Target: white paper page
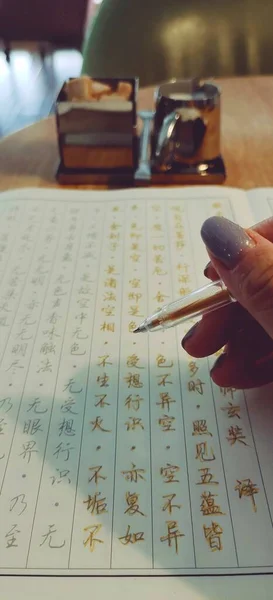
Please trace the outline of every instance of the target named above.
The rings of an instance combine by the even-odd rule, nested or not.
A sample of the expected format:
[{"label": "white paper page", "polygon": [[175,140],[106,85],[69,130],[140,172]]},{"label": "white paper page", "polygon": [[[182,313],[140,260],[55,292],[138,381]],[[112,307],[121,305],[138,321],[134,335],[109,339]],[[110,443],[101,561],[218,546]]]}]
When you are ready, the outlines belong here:
[{"label": "white paper page", "polygon": [[106,193],[32,190],[2,194],[0,228],[1,253],[0,326],[1,391],[0,404],[0,574],[103,575],[176,575],[272,573],[273,540],[272,521],[273,496],[272,477],[273,444],[268,419],[272,416],[265,395],[252,394],[250,398],[241,391],[217,388],[208,377],[212,360],[192,360],[181,348],[180,340],[190,325],[148,335],[132,335],[132,329],[147,315],[163,304],[188,292],[206,281],[201,270],[208,260],[200,236],[200,226],[209,215],[221,214],[247,224],[251,218],[245,194],[222,188],[191,188],[182,190],[143,190]]},{"label": "white paper page", "polygon": [[257,188],[247,192],[250,207],[253,214],[254,219],[253,223],[259,222],[273,215],[273,188]]}]

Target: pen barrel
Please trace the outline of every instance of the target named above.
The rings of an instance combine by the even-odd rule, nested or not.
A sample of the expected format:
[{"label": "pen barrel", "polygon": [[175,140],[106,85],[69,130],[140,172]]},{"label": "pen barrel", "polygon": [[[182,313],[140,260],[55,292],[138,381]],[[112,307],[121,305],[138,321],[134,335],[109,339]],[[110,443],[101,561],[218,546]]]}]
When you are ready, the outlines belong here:
[{"label": "pen barrel", "polygon": [[167,306],[163,307],[160,322],[161,328],[168,328],[177,325],[190,319],[193,319],[210,313],[235,301],[222,281],[219,280],[207,285],[180,299]]}]

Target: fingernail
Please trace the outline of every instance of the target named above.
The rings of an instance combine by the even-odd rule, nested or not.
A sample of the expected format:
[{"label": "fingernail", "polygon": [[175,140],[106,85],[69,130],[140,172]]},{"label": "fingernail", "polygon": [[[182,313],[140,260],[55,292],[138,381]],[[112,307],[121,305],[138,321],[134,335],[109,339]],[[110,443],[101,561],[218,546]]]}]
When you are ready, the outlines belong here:
[{"label": "fingernail", "polygon": [[227,354],[226,352],[223,352],[217,359],[214,364],[210,372],[211,374],[217,369],[222,366],[225,360],[226,360]]},{"label": "fingernail", "polygon": [[201,236],[209,251],[228,268],[234,268],[240,259],[242,254],[248,249],[256,245],[254,242],[245,231],[245,230],[235,223],[223,217],[211,217],[205,221],[201,229]]},{"label": "fingernail", "polygon": [[185,345],[190,338],[192,338],[198,326],[198,323],[197,323],[192,327],[191,327],[187,333],[185,335],[181,342],[183,348],[185,349]]},{"label": "fingernail", "polygon": [[211,265],[211,262],[209,261],[204,269],[204,276],[207,277],[208,277],[208,271]]}]

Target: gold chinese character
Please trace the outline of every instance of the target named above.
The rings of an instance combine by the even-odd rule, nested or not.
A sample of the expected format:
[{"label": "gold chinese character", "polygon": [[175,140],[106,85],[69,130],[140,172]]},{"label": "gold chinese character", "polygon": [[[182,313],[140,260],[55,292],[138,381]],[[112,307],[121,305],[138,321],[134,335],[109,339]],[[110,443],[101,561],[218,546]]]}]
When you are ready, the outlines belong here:
[{"label": "gold chinese character", "polygon": [[131,244],[131,250],[134,251],[139,251],[140,247],[139,249],[139,243],[134,242],[134,243]]},{"label": "gold chinese character", "polygon": [[106,292],[104,295],[103,300],[106,301],[113,302],[111,301],[115,302],[116,300],[116,295],[112,292]]},{"label": "gold chinese character", "polygon": [[120,537],[119,538],[119,539],[123,545],[126,545],[130,543],[134,544],[141,541],[145,541],[144,536],[144,532],[130,533],[130,525],[128,525],[127,530],[124,536]]},{"label": "gold chinese character", "polygon": [[245,479],[241,481],[237,480],[237,484],[234,489],[239,492],[239,498],[246,497],[250,497],[252,502],[252,505],[254,512],[257,512],[257,507],[255,501],[254,495],[258,493],[259,489],[256,484],[255,484],[249,479]]},{"label": "gold chinese character", "polygon": [[221,510],[220,506],[216,504],[214,498],[216,495],[211,493],[210,491],[204,491],[201,496],[202,501],[200,506],[200,510],[204,516],[216,514],[221,515],[226,514],[221,511]]},{"label": "gold chinese character", "polygon": [[158,291],[155,297],[153,298],[156,299],[158,303],[164,302],[165,299],[169,297],[170,296],[165,295],[159,291]]},{"label": "gold chinese character", "polygon": [[[108,236],[110,240],[119,240],[120,238],[120,234],[118,233],[116,234],[112,232],[109,236]],[[117,245],[114,241],[114,247],[113,249],[115,250],[117,246]]]},{"label": "gold chinese character", "polygon": [[220,391],[224,397],[225,396],[230,395],[233,400],[234,397],[234,392],[236,392],[236,388],[228,387],[220,387]]},{"label": "gold chinese character", "polygon": [[142,388],[143,386],[143,384],[140,379],[140,374],[137,374],[129,373],[128,376],[124,377],[124,381],[127,383],[127,387],[129,388],[133,387],[134,388]]},{"label": "gold chinese character", "polygon": [[135,278],[129,281],[129,282],[132,287],[133,288],[135,289],[140,287],[140,279],[137,279]]},{"label": "gold chinese character", "polygon": [[164,387],[168,384],[172,384],[172,382],[167,379],[167,378],[172,375],[169,373],[163,375],[157,376],[159,379],[158,386],[162,386]]},{"label": "gold chinese character", "polygon": [[232,418],[237,417],[238,419],[242,418],[240,416],[240,406],[238,405],[234,405],[230,402],[229,402],[227,407],[222,407],[221,410],[227,412],[228,418]]},{"label": "gold chinese character", "polygon": [[196,444],[196,456],[195,458],[200,460],[200,462],[206,462],[215,460],[215,456],[211,447],[210,452],[210,457],[208,453],[207,442],[201,442],[203,443]]},{"label": "gold chinese character", "polygon": [[189,295],[191,292],[191,288],[186,286],[184,286],[179,289],[179,293],[181,296],[181,297]]},{"label": "gold chinese character", "polygon": [[137,326],[137,325],[135,321],[130,321],[128,325],[128,328],[129,332],[133,332],[135,328],[136,330]]},{"label": "gold chinese character", "polygon": [[97,403],[95,403],[96,408],[98,406],[102,407],[109,406],[110,406],[110,403],[106,402],[107,394],[99,394],[94,396],[97,398],[100,398]]},{"label": "gold chinese character", "polygon": [[193,436],[198,435],[205,435],[212,436],[212,434],[208,431],[207,427],[207,423],[206,420],[197,420],[193,422],[193,430],[192,434]]},{"label": "gold chinese character", "polygon": [[206,384],[203,382],[198,378],[196,381],[192,380],[191,379],[188,383],[188,390],[189,392],[193,392],[195,391],[201,395],[203,395],[204,392],[203,387]]},{"label": "gold chinese character", "polygon": [[172,547],[172,543],[174,542],[175,550],[176,554],[178,554],[178,539],[185,536],[181,533],[177,527],[177,521],[168,521],[166,522],[167,528],[167,535],[163,536],[160,537],[160,541],[163,542],[167,541],[169,547]]},{"label": "gold chinese character", "polygon": [[111,277],[106,280],[105,281],[104,283],[105,287],[114,288],[116,288],[117,280],[115,278]]},{"label": "gold chinese character", "polygon": [[132,253],[130,256],[130,258],[134,263],[138,263],[141,256],[140,254],[135,252],[136,253]]},{"label": "gold chinese character", "polygon": [[157,367],[162,368],[169,368],[173,367],[173,361],[169,361],[169,364],[165,364],[167,363],[167,359],[161,354],[158,354],[156,358]]},{"label": "gold chinese character", "polygon": [[172,494],[165,495],[164,494],[163,499],[166,499],[166,501],[163,506],[162,509],[162,511],[168,511],[170,515],[174,509],[180,509],[181,507],[181,505],[173,504],[172,503],[175,498],[176,498],[176,494],[174,493]]},{"label": "gold chinese character", "polygon": [[163,410],[167,410],[169,412],[171,403],[175,403],[176,401],[172,399],[168,392],[162,392],[164,393],[160,393],[160,402],[155,403],[163,409]]},{"label": "gold chinese character", "polygon": [[166,467],[161,467],[160,469],[160,473],[164,479],[164,483],[174,483],[179,482],[179,480],[174,478],[175,477],[175,473],[179,472],[180,468],[177,466],[167,463]]},{"label": "gold chinese character", "polygon": [[144,430],[144,426],[141,418],[133,417],[129,417],[128,421],[125,423],[127,430],[127,431],[132,430],[136,430],[136,428],[140,428],[143,430]]},{"label": "gold chinese character", "polygon": [[107,506],[107,503],[105,502],[106,498],[98,498],[101,494],[101,492],[95,492],[94,496],[88,495],[88,499],[82,502],[87,505],[87,510],[91,512],[91,514],[94,514],[99,515],[103,513],[107,513],[108,511],[106,510]]},{"label": "gold chinese character", "polygon": [[111,432],[111,430],[104,429],[102,426],[103,422],[103,418],[99,416],[97,416],[94,421],[92,421],[89,423],[93,426],[92,431],[96,430],[97,429],[103,432]]},{"label": "gold chinese character", "polygon": [[190,282],[190,276],[187,274],[180,274],[178,278],[178,282],[181,283],[186,284]]},{"label": "gold chinese character", "polygon": [[133,463],[131,463],[132,467],[130,470],[122,471],[121,472],[124,476],[126,480],[132,482],[137,483],[139,479],[146,481],[144,475],[147,471],[144,469],[136,468],[136,465]]},{"label": "gold chinese character", "polygon": [[208,485],[206,484],[215,485],[219,485],[219,482],[214,480],[214,475],[210,472],[210,468],[203,468],[197,470],[201,473],[200,477],[201,481],[199,481],[195,484],[198,485]]},{"label": "gold chinese character", "polygon": [[118,229],[119,227],[120,229],[120,225],[115,222],[113,222],[110,227],[111,230],[114,231]]},{"label": "gold chinese character", "polygon": [[179,263],[178,263],[176,267],[177,270],[179,271],[183,271],[184,273],[188,273],[189,265],[184,263],[185,264]]},{"label": "gold chinese character", "polygon": [[99,361],[97,364],[99,366],[105,367],[107,365],[112,365],[112,362],[106,360],[111,357],[109,356],[111,355],[103,355],[98,357]]},{"label": "gold chinese character", "polygon": [[168,415],[163,415],[163,416],[159,418],[158,422],[160,427],[161,427],[162,432],[175,431],[175,429],[172,425],[176,418]]},{"label": "gold chinese character", "polygon": [[90,471],[93,473],[91,477],[87,480],[90,484],[93,480],[96,486],[97,485],[100,479],[105,480],[107,479],[107,477],[100,474],[101,469],[102,471],[102,466],[96,466],[92,467],[89,467],[89,471]]},{"label": "gold chinese character", "polygon": [[109,317],[110,316],[114,316],[115,314],[115,307],[113,306],[107,305],[109,306],[102,307],[101,311],[105,313],[105,316]]},{"label": "gold chinese character", "polygon": [[131,367],[140,368],[145,368],[138,366],[139,360],[139,357],[135,354],[128,356],[127,361],[126,363],[128,368],[133,368]]},{"label": "gold chinese character", "polygon": [[137,304],[141,298],[142,298],[143,294],[139,292],[138,293],[134,292],[130,292],[128,295],[128,300],[134,300]]},{"label": "gold chinese character", "polygon": [[115,273],[115,266],[111,265],[109,265],[105,270],[106,273],[109,274],[115,274],[115,275],[118,273]]},{"label": "gold chinese character", "polygon": [[129,410],[131,409],[136,411],[136,413],[139,409],[140,407],[140,403],[145,399],[137,395],[133,396],[131,393],[126,399],[125,401],[125,405]]},{"label": "gold chinese character", "polygon": [[237,426],[231,426],[228,431],[228,435],[226,438],[229,442],[231,446],[235,444],[237,442],[241,443],[246,446],[249,445],[244,441],[247,437],[243,434],[243,430],[240,427],[236,425]]},{"label": "gold chinese character", "polygon": [[154,254],[154,259],[153,259],[155,264],[161,264],[163,263],[163,259],[162,255],[158,254],[156,254],[155,256]]},{"label": "gold chinese character", "polygon": [[89,545],[89,549],[92,553],[95,549],[96,542],[97,543],[103,543],[103,540],[94,537],[98,532],[101,529],[102,525],[100,524],[96,524],[98,525],[89,526],[85,528],[84,529],[85,532],[89,532],[89,534],[87,538],[83,543],[85,547]]},{"label": "gold chinese character", "polygon": [[101,324],[100,329],[102,331],[115,332],[115,323],[109,323],[105,322]]},{"label": "gold chinese character", "polygon": [[137,514],[141,514],[139,515],[145,516],[143,512],[141,512],[139,504],[138,505],[139,494],[135,493],[126,492],[125,497],[128,508],[124,511],[124,514],[128,514],[131,516]]},{"label": "gold chinese character", "polygon": [[109,382],[109,377],[106,373],[102,373],[104,374],[97,376],[97,378],[96,380],[99,385],[99,387],[109,387],[108,380]]},{"label": "gold chinese character", "polygon": [[162,229],[162,225],[159,223],[155,223],[152,228],[153,228],[154,231],[160,231],[161,233]]},{"label": "gold chinese character", "polygon": [[212,552],[213,551],[221,551],[222,549],[221,536],[223,534],[223,530],[220,525],[212,521],[211,526],[205,527],[207,526],[203,525],[203,529],[205,538]]},{"label": "gold chinese character", "polygon": [[167,275],[167,271],[164,271],[161,267],[157,266],[155,266],[153,273],[155,275]]},{"label": "gold chinese character", "polygon": [[152,247],[155,252],[158,251],[159,251],[163,252],[165,249],[165,245],[161,244],[154,244]]},{"label": "gold chinese character", "polygon": [[138,305],[133,305],[129,307],[128,314],[132,316],[136,316],[143,317],[143,316],[144,315],[140,314],[140,310]]},{"label": "gold chinese character", "polygon": [[199,369],[199,368],[196,363],[197,362],[191,361],[188,364],[189,370],[192,377],[196,375],[196,374]]},{"label": "gold chinese character", "polygon": [[183,249],[185,245],[184,241],[180,240],[179,240],[177,241],[176,242],[176,248],[180,250],[182,250]]}]

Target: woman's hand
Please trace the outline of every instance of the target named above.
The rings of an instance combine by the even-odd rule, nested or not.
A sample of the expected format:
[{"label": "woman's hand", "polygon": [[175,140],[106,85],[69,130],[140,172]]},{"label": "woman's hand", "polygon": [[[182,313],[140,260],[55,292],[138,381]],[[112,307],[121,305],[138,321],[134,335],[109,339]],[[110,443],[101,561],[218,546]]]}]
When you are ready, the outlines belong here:
[{"label": "woman's hand", "polygon": [[225,346],[223,354],[218,358],[211,372],[211,377],[216,384],[223,387],[248,388],[260,386],[273,381],[273,219],[268,219],[250,230],[245,230],[234,223],[222,217],[211,217],[203,225],[201,231],[202,238],[206,246],[211,260],[205,270],[205,275],[212,280],[221,278],[224,282],[232,295],[238,302],[216,311],[206,316],[188,332],[182,341],[182,345],[189,354],[197,358],[210,355]]}]

